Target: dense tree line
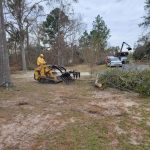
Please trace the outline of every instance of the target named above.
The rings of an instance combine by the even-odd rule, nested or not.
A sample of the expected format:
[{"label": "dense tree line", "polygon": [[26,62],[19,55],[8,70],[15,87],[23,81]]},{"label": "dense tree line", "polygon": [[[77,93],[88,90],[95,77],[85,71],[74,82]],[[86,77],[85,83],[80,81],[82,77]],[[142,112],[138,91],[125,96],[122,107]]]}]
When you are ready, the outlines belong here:
[{"label": "dense tree line", "polygon": [[99,14],[95,19],[94,23],[93,21],[93,27],[89,34],[87,31],[85,31],[79,40],[79,44],[80,50],[83,56],[84,61],[88,62],[89,63],[98,63],[99,61],[103,61],[105,58],[106,49],[107,45],[108,38],[110,37],[110,31],[107,26],[105,22],[101,16]]},{"label": "dense tree line", "polygon": [[[7,35],[7,46],[9,53],[10,65],[13,70],[17,68],[22,70],[33,69],[36,65],[36,58],[40,53],[44,53],[46,57],[48,63],[53,64],[65,65],[83,62],[93,61],[97,61],[103,57],[107,43],[110,33],[110,31],[104,21],[103,18],[98,15],[93,23],[93,30],[89,33],[85,32],[80,38],[80,35],[83,24],[79,18],[74,17],[74,12],[71,8],[71,2],[78,2],[75,0],[69,2],[65,0],[60,0],[56,2],[58,4],[52,10],[52,6],[51,8],[52,1],[46,0],[41,0],[34,2],[28,3],[28,0],[21,0],[17,1],[13,0],[5,0],[5,3],[3,3],[5,15],[5,28]],[[90,44],[86,49],[85,45],[84,34],[88,34]],[[50,10],[49,14],[45,14],[43,4],[47,4],[47,6]],[[86,53],[90,54],[87,57]],[[93,52],[89,53],[88,51]]]},{"label": "dense tree line", "polygon": [[[5,27],[7,34],[7,43],[9,51],[10,63],[11,67],[18,67],[23,70],[26,70],[30,68],[34,68],[36,64],[36,58],[41,52],[46,54],[46,56],[51,56],[47,59],[49,63],[54,63],[64,65],[69,63],[66,58],[72,57],[75,50],[74,48],[77,42],[75,42],[81,24],[77,17],[75,19],[73,12],[70,8],[71,8],[71,1],[69,2],[65,0],[53,1],[55,3],[57,3],[57,7],[52,10],[52,6],[52,1],[46,0],[41,0],[34,2],[29,3],[28,0],[18,0],[20,1],[12,0],[7,0],[3,3],[5,14],[6,21]],[[47,4],[47,7],[52,11],[47,15],[45,13],[43,5]],[[72,0],[72,2],[76,2],[76,0]],[[70,58],[70,62],[74,58]]]}]

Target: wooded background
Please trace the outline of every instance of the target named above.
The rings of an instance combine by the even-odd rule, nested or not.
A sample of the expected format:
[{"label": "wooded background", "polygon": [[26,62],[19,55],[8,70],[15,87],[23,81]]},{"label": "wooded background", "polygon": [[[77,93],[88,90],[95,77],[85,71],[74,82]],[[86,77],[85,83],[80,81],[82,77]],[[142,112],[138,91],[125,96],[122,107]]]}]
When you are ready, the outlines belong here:
[{"label": "wooded background", "polygon": [[[43,53],[48,64],[56,64],[64,66],[77,64],[84,63],[92,65],[97,64],[104,64],[105,56],[109,54],[113,54],[119,51],[119,46],[113,47],[108,46],[108,40],[111,35],[110,30],[107,26],[101,15],[98,14],[93,21],[93,27],[91,31],[86,31],[85,28],[86,25],[82,22],[82,17],[75,14],[72,4],[77,2],[77,0],[39,0],[35,1],[23,0],[0,0],[0,74],[0,85],[10,82],[9,75],[10,73],[9,64],[12,71],[15,70],[21,70],[34,69],[36,66],[36,60],[39,54]],[[137,60],[141,60],[150,59],[150,35],[149,33],[140,38],[135,46],[135,51],[133,57]],[[149,29],[150,23],[150,0],[146,0],[145,7],[147,14],[144,18],[144,21],[139,26]],[[47,10],[50,12],[47,14]]]}]

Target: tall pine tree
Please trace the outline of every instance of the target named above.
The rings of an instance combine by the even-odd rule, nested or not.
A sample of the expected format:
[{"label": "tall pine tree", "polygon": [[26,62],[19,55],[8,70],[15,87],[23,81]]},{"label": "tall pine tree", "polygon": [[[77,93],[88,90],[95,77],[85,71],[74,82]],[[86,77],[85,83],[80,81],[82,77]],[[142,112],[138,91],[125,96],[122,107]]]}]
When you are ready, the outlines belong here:
[{"label": "tall pine tree", "polygon": [[3,8],[3,4],[2,0],[0,0],[0,86],[3,86],[8,87],[10,83],[10,76],[9,63],[8,52],[6,46],[6,36],[4,27],[4,23]]},{"label": "tall pine tree", "polygon": [[145,17],[144,15],[144,22],[139,25],[142,26],[143,26],[147,28],[150,27],[150,0],[146,0],[145,5],[145,9],[147,14],[146,15]]}]

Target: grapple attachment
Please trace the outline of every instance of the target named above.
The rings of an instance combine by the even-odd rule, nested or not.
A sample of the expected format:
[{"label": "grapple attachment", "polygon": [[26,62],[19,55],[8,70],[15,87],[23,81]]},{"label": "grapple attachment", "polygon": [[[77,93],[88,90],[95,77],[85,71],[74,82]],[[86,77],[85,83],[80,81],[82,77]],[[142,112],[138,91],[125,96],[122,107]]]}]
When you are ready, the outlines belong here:
[{"label": "grapple attachment", "polygon": [[80,72],[72,71],[67,71],[66,68],[65,68],[61,66],[58,66],[55,65],[51,66],[52,69],[57,70],[62,74],[58,77],[62,80],[62,81],[68,84],[70,82],[75,80],[76,79],[80,78]]},{"label": "grapple attachment", "polygon": [[69,71],[70,75],[72,75],[74,79],[76,79],[80,78],[80,72],[73,71]]}]

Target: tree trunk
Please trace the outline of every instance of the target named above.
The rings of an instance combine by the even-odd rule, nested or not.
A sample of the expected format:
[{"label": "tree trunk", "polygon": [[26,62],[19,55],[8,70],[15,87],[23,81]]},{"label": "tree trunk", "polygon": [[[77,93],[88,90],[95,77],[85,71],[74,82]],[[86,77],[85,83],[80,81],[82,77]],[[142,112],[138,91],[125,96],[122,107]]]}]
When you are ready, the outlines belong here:
[{"label": "tree trunk", "polygon": [[23,71],[27,71],[26,58],[26,56],[24,44],[24,38],[25,40],[24,36],[25,37],[23,29],[21,25],[20,26],[20,32],[21,30],[20,37],[20,47],[22,59],[22,69]]},{"label": "tree trunk", "polygon": [[57,55],[59,56],[57,58],[58,60],[57,59],[58,65],[61,65],[61,53],[60,40],[60,36],[58,32],[58,36],[56,40],[57,40],[56,44],[58,53]]},{"label": "tree trunk", "polygon": [[21,51],[22,61],[22,69],[23,71],[27,71],[26,61],[26,57],[25,54],[26,56],[24,45],[24,41],[21,41],[20,44]]},{"label": "tree trunk", "polygon": [[10,84],[10,72],[9,63],[8,52],[6,46],[6,36],[4,26],[4,20],[3,11],[2,0],[0,0],[0,86],[3,86],[8,87]]},{"label": "tree trunk", "polygon": [[26,34],[27,45],[26,46],[28,50],[29,47],[29,24],[27,20]]}]

